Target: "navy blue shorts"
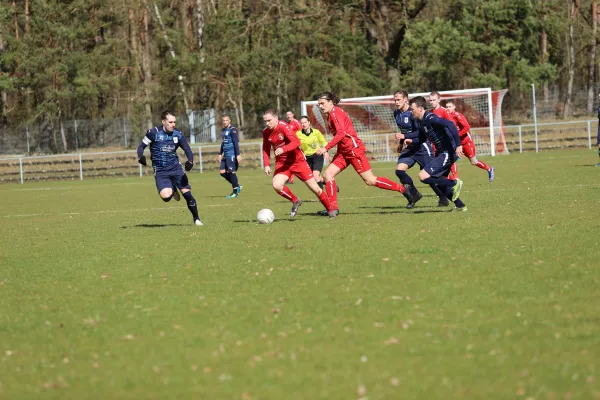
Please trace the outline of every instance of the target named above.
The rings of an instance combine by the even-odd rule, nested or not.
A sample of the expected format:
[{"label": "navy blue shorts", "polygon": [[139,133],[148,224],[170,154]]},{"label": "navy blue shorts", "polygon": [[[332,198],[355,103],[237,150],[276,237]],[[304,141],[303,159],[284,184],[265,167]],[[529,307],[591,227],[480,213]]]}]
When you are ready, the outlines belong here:
[{"label": "navy blue shorts", "polygon": [[433,153],[430,147],[422,146],[416,151],[409,149],[405,149],[400,155],[398,159],[397,164],[401,163],[406,164],[410,169],[415,163],[419,163],[420,169],[422,169],[430,163],[433,158]]},{"label": "navy blue shorts", "polygon": [[236,156],[223,156],[221,160],[220,166],[220,170],[225,170],[230,173],[234,172],[238,170],[238,162]]},{"label": "navy blue shorts", "polygon": [[442,152],[437,155],[432,159],[430,163],[425,166],[424,169],[431,177],[438,178],[443,176],[447,176],[453,163],[456,161],[456,157],[454,153],[446,152]]},{"label": "navy blue shorts", "polygon": [[172,170],[164,171],[155,171],[155,176],[156,186],[159,192],[166,188],[171,188],[175,187],[179,189],[191,189],[191,185],[189,183],[188,178],[183,169],[179,163],[178,167]]}]

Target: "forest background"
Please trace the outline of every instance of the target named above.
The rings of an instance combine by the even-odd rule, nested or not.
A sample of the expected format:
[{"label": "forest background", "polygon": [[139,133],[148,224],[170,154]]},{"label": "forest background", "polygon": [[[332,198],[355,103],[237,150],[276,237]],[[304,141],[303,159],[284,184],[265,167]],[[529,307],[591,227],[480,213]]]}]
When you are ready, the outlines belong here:
[{"label": "forest background", "polygon": [[[598,89],[599,75],[597,13],[595,2],[582,0],[328,0],[235,0],[3,0],[0,5],[0,136],[9,137],[25,125],[37,124],[49,128],[36,130],[36,135],[55,135],[65,121],[80,119],[127,118],[137,122],[141,130],[158,123],[160,111],[170,109],[182,116],[193,110],[232,110],[238,126],[247,137],[257,137],[262,129],[261,113],[268,108],[299,111],[300,101],[314,98],[321,91],[331,90],[343,97],[387,95],[402,87],[411,92],[488,87],[509,90],[503,109],[505,123],[530,119],[532,84],[536,85],[541,105],[554,118],[593,117]],[[53,149],[57,152],[68,151],[66,139],[64,147]]]}]

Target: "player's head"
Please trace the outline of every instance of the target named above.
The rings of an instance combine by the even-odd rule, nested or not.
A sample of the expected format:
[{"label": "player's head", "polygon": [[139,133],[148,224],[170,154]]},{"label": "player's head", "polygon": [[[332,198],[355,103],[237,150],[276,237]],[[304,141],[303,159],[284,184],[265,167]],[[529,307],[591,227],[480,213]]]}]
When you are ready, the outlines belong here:
[{"label": "player's head", "polygon": [[311,123],[309,117],[305,115],[304,115],[300,117],[300,122],[303,130],[309,130],[311,126]]},{"label": "player's head", "polygon": [[294,115],[293,111],[289,110],[286,113],[286,117],[288,121],[292,121],[294,119]]},{"label": "player's head", "polygon": [[227,127],[231,126],[231,120],[230,116],[226,115],[223,115],[222,122],[223,129],[224,128],[229,128]]},{"label": "player's head", "polygon": [[412,115],[417,119],[420,120],[423,118],[427,104],[427,102],[423,96],[418,96],[410,100],[410,107]]},{"label": "player's head", "polygon": [[317,104],[322,113],[329,113],[334,106],[340,103],[340,101],[335,93],[331,92],[323,92],[318,95],[318,100]]},{"label": "player's head", "polygon": [[433,109],[438,109],[436,108],[440,107],[440,96],[439,92],[435,91],[432,91],[429,96],[429,101]]},{"label": "player's head", "polygon": [[397,109],[404,109],[408,104],[409,99],[408,96],[408,92],[405,90],[399,90],[394,93],[394,101]]},{"label": "player's head", "polygon": [[448,100],[446,103],[445,107],[447,108],[450,113],[454,113],[456,110],[456,106],[453,100]]},{"label": "player's head", "polygon": [[273,129],[277,126],[279,122],[278,115],[277,111],[273,109],[267,109],[263,114],[263,119],[267,127]]},{"label": "player's head", "polygon": [[162,112],[161,117],[162,121],[163,129],[166,132],[172,132],[175,128],[176,122],[176,118],[173,112],[167,110]]}]

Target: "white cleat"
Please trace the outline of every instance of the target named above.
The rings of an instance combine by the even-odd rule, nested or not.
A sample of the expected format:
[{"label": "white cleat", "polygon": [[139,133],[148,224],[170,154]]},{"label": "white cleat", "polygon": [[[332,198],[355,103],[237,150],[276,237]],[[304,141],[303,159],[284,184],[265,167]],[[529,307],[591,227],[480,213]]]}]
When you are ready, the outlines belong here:
[{"label": "white cleat", "polygon": [[195,225],[198,226],[202,226],[204,225],[200,219],[196,219],[194,222]]}]

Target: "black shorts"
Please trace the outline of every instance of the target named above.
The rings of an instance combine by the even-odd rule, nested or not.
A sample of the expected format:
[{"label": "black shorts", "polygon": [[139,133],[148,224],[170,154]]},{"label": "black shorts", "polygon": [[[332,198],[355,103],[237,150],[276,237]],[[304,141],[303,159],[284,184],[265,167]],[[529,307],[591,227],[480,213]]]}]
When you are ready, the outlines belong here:
[{"label": "black shorts", "polygon": [[238,164],[237,157],[235,156],[223,156],[221,160],[220,166],[220,170],[224,170],[229,173],[231,173],[237,171],[239,166]]},{"label": "black shorts", "polygon": [[321,172],[322,169],[324,165],[324,155],[319,156],[315,154],[312,155],[307,157],[306,158],[307,162],[312,171],[317,171]]},{"label": "black shorts", "polygon": [[450,168],[456,160],[455,153],[447,152],[443,152],[436,155],[424,168],[424,169],[431,177],[438,178],[443,176],[446,177],[450,171]]}]

